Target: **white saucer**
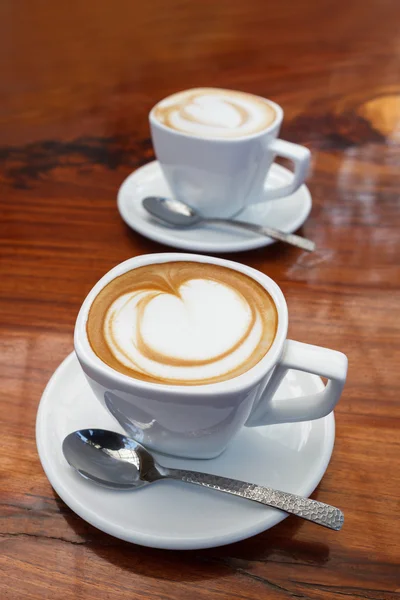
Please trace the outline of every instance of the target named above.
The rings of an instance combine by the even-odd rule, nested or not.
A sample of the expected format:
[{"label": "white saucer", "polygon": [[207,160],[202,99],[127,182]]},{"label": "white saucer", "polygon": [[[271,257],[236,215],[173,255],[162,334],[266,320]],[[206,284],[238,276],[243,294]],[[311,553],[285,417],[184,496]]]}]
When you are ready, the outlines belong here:
[{"label": "white saucer", "polygon": [[[43,394],[37,415],[36,436],[38,451],[45,472],[54,489],[66,504],[81,517],[99,529],[118,538],[146,546],[170,549],[195,549],[213,547],[238,541],[266,530],[286,518],[284,513],[246,500],[192,485],[166,480],[132,491],[115,491],[100,487],[82,478],[66,462],[62,453],[62,441],[67,434],[79,428],[99,427],[122,431],[116,422],[99,403],[89,388],[74,353],[71,353],[54,373]],[[186,460],[163,456],[157,458],[165,465],[214,473],[273,487],[305,496],[309,496],[321,479],[329,463],[334,443],[335,428],[333,413],[317,421],[256,428],[244,428],[223,454],[214,460]],[[278,393],[288,396],[317,393],[323,385],[319,377],[290,370]]]},{"label": "white saucer", "polygon": [[[142,205],[143,198],[156,195],[172,197],[172,194],[164,178],[158,161],[154,161],[132,172],[122,184],[118,193],[118,209],[123,220],[134,230],[155,241],[181,249],[212,253],[234,252],[258,248],[275,243],[271,238],[226,226],[204,225],[188,229],[176,229],[161,225],[145,211]],[[286,232],[292,232],[298,229],[306,220],[310,212],[312,204],[310,192],[303,184],[294,194],[265,204],[254,205],[241,212],[238,218],[252,223],[268,225]],[[289,170],[277,164],[273,164],[268,179],[268,187],[286,184],[294,176]]]}]

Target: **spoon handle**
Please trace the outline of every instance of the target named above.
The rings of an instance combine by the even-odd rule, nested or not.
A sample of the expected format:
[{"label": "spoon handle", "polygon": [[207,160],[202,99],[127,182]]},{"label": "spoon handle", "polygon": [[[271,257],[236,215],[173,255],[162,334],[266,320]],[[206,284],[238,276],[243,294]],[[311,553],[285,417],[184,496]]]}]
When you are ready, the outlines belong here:
[{"label": "spoon handle", "polygon": [[256,224],[235,220],[213,218],[205,220],[209,223],[216,223],[225,224],[248,230],[256,233],[261,234],[276,240],[284,242],[310,252],[315,251],[315,243],[308,239],[291,233],[287,233],[267,226],[261,226]]},{"label": "spoon handle", "polygon": [[344,521],[344,514],[340,509],[315,500],[257,485],[219,476],[192,471],[176,469],[165,469],[165,477],[198,485],[244,498],[281,510],[312,522],[334,530],[340,530]]}]

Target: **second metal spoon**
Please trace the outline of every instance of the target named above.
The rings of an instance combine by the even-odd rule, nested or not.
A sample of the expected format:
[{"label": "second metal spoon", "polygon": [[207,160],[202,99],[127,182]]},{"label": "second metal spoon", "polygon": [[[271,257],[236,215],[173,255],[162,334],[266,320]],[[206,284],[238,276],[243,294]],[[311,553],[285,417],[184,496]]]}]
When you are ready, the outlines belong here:
[{"label": "second metal spoon", "polygon": [[144,198],[143,203],[144,208],[154,217],[165,224],[171,225],[180,228],[186,228],[195,226],[203,223],[214,224],[221,224],[248,230],[295,246],[304,250],[311,252],[315,250],[315,243],[307,239],[292,233],[288,233],[269,227],[232,219],[214,218],[204,218],[188,205],[177,200],[161,197],[152,196]]}]

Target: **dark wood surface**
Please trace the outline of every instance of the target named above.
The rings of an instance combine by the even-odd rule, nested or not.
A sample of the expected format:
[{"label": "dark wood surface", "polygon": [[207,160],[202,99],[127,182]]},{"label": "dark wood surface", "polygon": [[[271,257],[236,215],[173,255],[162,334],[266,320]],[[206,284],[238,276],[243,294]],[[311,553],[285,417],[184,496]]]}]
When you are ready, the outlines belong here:
[{"label": "dark wood surface", "polygon": [[[341,598],[394,599],[399,591],[399,505],[400,225],[399,202],[400,172],[400,4],[397,0],[293,1],[145,0],[43,2],[39,0],[3,0],[0,7],[0,152],[1,264],[0,287],[1,464],[1,562],[0,597],[8,599],[226,599]],[[36,451],[34,432],[36,411],[45,383],[72,347],[73,324],[82,299],[100,276],[117,263],[136,254],[168,250],[128,230],[116,211],[116,190],[129,172],[153,158],[146,113],[156,101],[175,90],[203,85],[240,89],[269,97],[284,106],[286,117],[281,137],[310,146],[314,160],[309,182],[314,210],[301,231],[317,242],[319,250],[314,256],[280,245],[233,256],[275,278],[286,294],[291,315],[290,337],[341,349],[350,360],[348,382],[337,410],[337,437],[332,463],[313,497],[343,507],[347,520],[340,534],[289,518],[272,530],[246,541],[219,549],[185,553],[152,550],[117,541],[81,521],[54,493],[43,472]]]}]

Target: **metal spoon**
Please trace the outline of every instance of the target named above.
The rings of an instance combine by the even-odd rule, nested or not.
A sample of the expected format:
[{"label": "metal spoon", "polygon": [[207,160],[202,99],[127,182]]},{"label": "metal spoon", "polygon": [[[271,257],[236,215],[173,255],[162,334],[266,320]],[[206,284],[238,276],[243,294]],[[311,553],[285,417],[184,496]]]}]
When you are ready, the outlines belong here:
[{"label": "metal spoon", "polygon": [[182,228],[189,228],[203,223],[214,224],[223,224],[251,231],[295,246],[307,251],[311,252],[315,250],[315,243],[310,240],[294,234],[281,231],[270,227],[262,226],[243,221],[219,218],[205,218],[200,215],[192,208],[180,201],[163,197],[152,197],[143,198],[143,206],[151,215],[163,223]]},{"label": "metal spoon", "polygon": [[341,530],[345,516],[338,508],[313,500],[265,487],[219,476],[186,470],[162,467],[145,448],[133,439],[115,432],[99,429],[84,429],[70,434],[64,439],[63,450],[66,461],[84,477],[106,487],[121,490],[133,489],[161,479],[168,478],[198,485],[245,498],[286,512],[334,530]]}]

